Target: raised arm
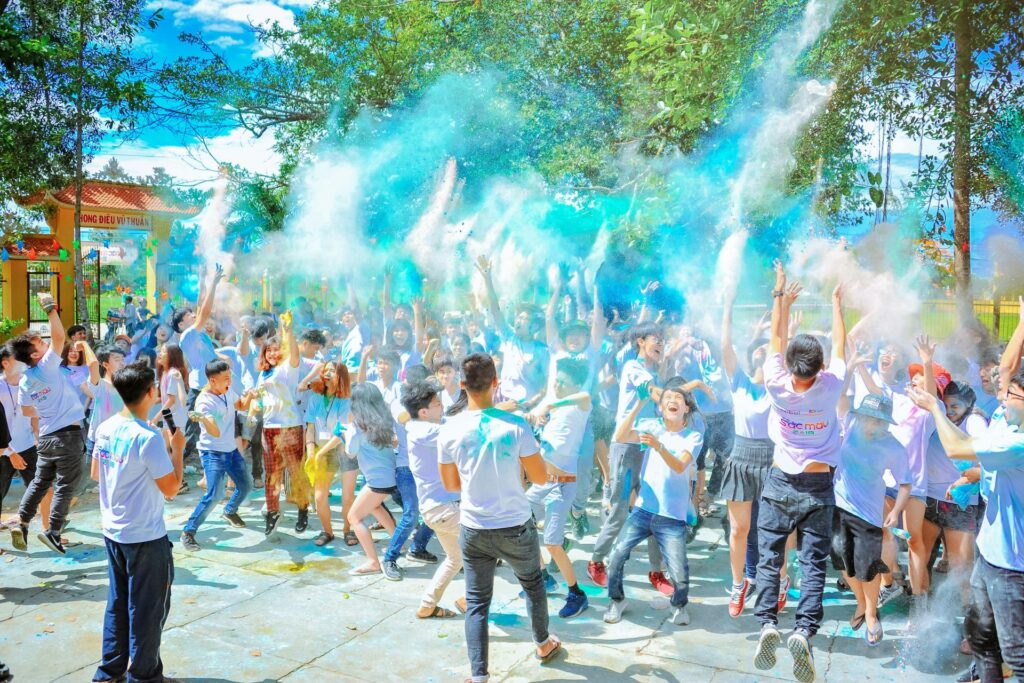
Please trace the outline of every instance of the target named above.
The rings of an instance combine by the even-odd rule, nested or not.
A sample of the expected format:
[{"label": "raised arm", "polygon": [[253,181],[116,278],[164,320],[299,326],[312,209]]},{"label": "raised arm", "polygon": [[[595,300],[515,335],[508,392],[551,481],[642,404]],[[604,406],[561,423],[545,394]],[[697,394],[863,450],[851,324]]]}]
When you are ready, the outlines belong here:
[{"label": "raised arm", "polygon": [[637,401],[631,410],[617,426],[612,441],[616,443],[640,443],[640,435],[634,428],[637,417],[641,408],[647,399],[642,399]]},{"label": "raised arm", "polygon": [[99,362],[92,349],[86,341],[77,341],[75,343],[78,350],[84,358],[85,362],[89,369],[89,380],[92,385],[97,385],[100,380],[100,375]]},{"label": "raised arm", "polygon": [[363,347],[360,356],[360,362],[357,374],[356,383],[362,383],[366,381],[368,367],[368,363],[371,357],[375,355],[375,346],[371,343]]},{"label": "raised arm", "polygon": [[39,292],[37,296],[38,301],[43,311],[46,313],[50,328],[51,340],[51,347],[56,354],[60,355],[64,347],[66,340],[66,332],[60,319],[56,305],[52,296],[47,292]]},{"label": "raised arm", "polygon": [[732,312],[735,300],[736,294],[734,289],[730,289],[725,295],[723,303],[723,312],[721,332],[722,365],[727,375],[731,378],[735,375],[738,364],[738,360],[733,346],[732,333]]},{"label": "raised arm", "polygon": [[386,265],[384,269],[384,276],[382,294],[382,301],[383,323],[385,327],[393,320],[394,314],[391,296],[392,283],[393,279],[393,272],[390,265]]},{"label": "raised arm", "polygon": [[492,263],[488,260],[486,256],[482,255],[477,259],[477,268],[483,278],[487,293],[489,310],[495,326],[499,332],[505,328],[506,324],[500,306],[498,296],[494,287],[491,272]]},{"label": "raised arm", "polygon": [[217,286],[224,276],[224,271],[221,265],[217,264],[216,269],[208,290],[203,296],[198,308],[193,325],[195,328],[201,330],[209,319],[212,313],[213,305]]},{"label": "raised arm", "polygon": [[1024,297],[1018,297],[1018,323],[1007,344],[1001,357],[999,368],[999,375],[998,393],[1001,397],[1009,386],[1010,378],[1020,370],[1021,358],[1024,351]]},{"label": "raised arm", "polygon": [[842,306],[842,286],[837,284],[832,293],[832,357],[841,361],[845,361],[846,355],[846,347],[847,335]]},{"label": "raised arm", "polygon": [[775,281],[772,293],[772,306],[769,348],[771,353],[784,353],[788,344],[788,306],[784,306],[784,297],[786,293],[786,276],[781,261],[775,260]]},{"label": "raised arm", "polygon": [[292,313],[287,311],[280,316],[282,339],[282,345],[287,349],[287,357],[290,367],[295,368],[299,367],[301,359],[299,351],[297,338],[294,333]]},{"label": "raised arm", "polygon": [[354,286],[351,277],[346,277],[346,284],[348,304],[354,313],[358,321],[361,317],[359,309],[358,297]]},{"label": "raised arm", "polygon": [[413,298],[414,328],[414,340],[415,346],[421,355],[425,352],[427,343],[425,327],[426,323],[425,318],[425,299],[421,296]]},{"label": "raised arm", "polygon": [[[607,321],[605,317],[599,294],[599,288],[596,276],[595,277],[593,291],[593,300],[591,330],[591,344],[595,352],[600,352],[607,329]],[[582,272],[577,278],[582,280]]]},{"label": "raised arm", "polygon": [[238,347],[238,354],[242,357],[248,356],[250,352],[250,333],[248,328],[244,326],[240,326],[240,335]]},{"label": "raised arm", "polygon": [[925,380],[926,390],[934,396],[937,392],[937,386],[934,373],[933,357],[936,349],[936,345],[931,343],[927,335],[921,335],[916,338],[914,346],[917,351],[923,367]]},{"label": "raised arm", "polygon": [[562,284],[560,274],[556,274],[549,277],[549,283],[551,287],[551,294],[545,312],[545,330],[546,342],[548,347],[552,353],[560,349],[557,319],[557,312],[558,302],[561,296]]}]

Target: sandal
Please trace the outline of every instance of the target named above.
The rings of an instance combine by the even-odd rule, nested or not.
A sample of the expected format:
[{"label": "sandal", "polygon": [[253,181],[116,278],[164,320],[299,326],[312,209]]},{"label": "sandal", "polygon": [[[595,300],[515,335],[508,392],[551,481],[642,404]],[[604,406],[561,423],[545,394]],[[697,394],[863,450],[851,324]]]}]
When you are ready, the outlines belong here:
[{"label": "sandal", "polygon": [[547,643],[554,643],[554,646],[545,655],[535,651],[534,655],[536,659],[540,661],[542,664],[547,663],[561,651],[562,647],[561,641],[556,637],[550,634]]},{"label": "sandal", "polygon": [[416,614],[416,617],[420,619],[435,618],[452,618],[458,616],[455,612],[439,606],[434,606],[433,610],[429,614],[425,615]]},{"label": "sandal", "polygon": [[934,567],[934,571],[940,573],[948,573],[949,569],[949,561],[945,558],[940,558],[936,563]]},{"label": "sandal", "polygon": [[856,632],[862,627],[866,619],[866,615],[862,613],[862,614],[855,615],[849,620],[849,624],[852,630]]},{"label": "sandal", "polygon": [[349,573],[354,576],[359,576],[379,574],[382,572],[380,565],[375,567],[365,564],[352,569]]},{"label": "sandal", "polygon": [[880,619],[876,629],[866,628],[864,636],[865,640],[870,647],[875,647],[882,641],[884,634]]},{"label": "sandal", "polygon": [[335,536],[322,531],[316,538],[314,541],[315,546],[321,547],[331,542],[335,539]]},{"label": "sandal", "polygon": [[343,536],[345,544],[350,547],[359,545],[359,541],[354,531],[350,530],[345,532]]}]

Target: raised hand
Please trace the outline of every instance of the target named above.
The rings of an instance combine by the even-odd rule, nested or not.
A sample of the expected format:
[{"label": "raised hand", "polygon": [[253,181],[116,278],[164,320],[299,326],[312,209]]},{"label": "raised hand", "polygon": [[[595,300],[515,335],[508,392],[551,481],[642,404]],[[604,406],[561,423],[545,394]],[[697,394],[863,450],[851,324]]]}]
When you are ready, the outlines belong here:
[{"label": "raised hand", "polygon": [[915,340],[914,347],[917,352],[922,363],[925,364],[932,363],[937,345],[932,343],[927,335],[921,334]]},{"label": "raised hand", "polygon": [[492,263],[486,256],[482,254],[477,258],[476,265],[477,270],[487,279],[490,275]]},{"label": "raised hand", "polygon": [[786,286],[783,295],[783,304],[790,307],[798,298],[802,291],[802,287],[797,281]]},{"label": "raised hand", "polygon": [[213,281],[215,285],[225,278],[225,272],[223,266],[219,263],[215,263],[215,271]]},{"label": "raised hand", "polygon": [[786,274],[782,263],[780,259],[775,259],[773,263],[776,278],[775,280],[774,291],[784,291],[786,284]]},{"label": "raised hand", "polygon": [[937,406],[938,399],[936,395],[926,391],[922,391],[910,386],[907,390],[907,396],[920,408],[931,411]]},{"label": "raised hand", "polygon": [[832,300],[833,304],[841,305],[842,303],[843,290],[842,289],[842,284],[837,284],[832,293]]},{"label": "raised hand", "polygon": [[644,296],[648,296],[654,293],[658,289],[660,288],[661,284],[658,280],[651,280],[641,287],[641,292]]},{"label": "raised hand", "polygon": [[803,311],[795,311],[790,314],[788,332],[789,338],[793,338],[796,334],[802,322],[803,316]]}]

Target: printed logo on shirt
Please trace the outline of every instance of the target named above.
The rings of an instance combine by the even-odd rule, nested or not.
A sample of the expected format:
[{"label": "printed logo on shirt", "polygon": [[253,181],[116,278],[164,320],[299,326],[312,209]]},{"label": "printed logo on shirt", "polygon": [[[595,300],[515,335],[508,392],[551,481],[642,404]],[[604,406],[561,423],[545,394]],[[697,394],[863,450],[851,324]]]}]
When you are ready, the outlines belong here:
[{"label": "printed logo on shirt", "polygon": [[94,457],[104,464],[110,464],[121,465],[127,460],[128,454],[126,450],[120,453],[115,453],[97,444]]},{"label": "printed logo on shirt", "polygon": [[29,395],[31,402],[38,402],[45,401],[52,390],[50,386],[44,386],[41,388],[34,391],[30,389]]},{"label": "printed logo on shirt", "polygon": [[813,436],[830,427],[830,422],[826,420],[805,423],[792,420],[785,417],[780,417],[780,424],[783,430],[787,431],[793,435]]}]

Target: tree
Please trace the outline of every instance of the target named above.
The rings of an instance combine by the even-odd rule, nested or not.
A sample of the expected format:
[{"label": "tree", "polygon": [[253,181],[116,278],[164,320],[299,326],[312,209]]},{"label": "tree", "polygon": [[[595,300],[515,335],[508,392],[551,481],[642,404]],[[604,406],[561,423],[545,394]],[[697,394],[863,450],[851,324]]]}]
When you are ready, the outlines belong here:
[{"label": "tree", "polygon": [[117,160],[117,157],[111,157],[108,161],[99,171],[94,174],[94,177],[105,180],[120,182],[129,182],[131,178]]}]

